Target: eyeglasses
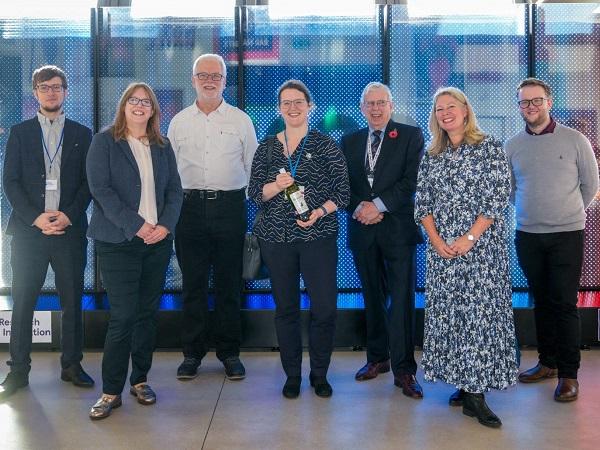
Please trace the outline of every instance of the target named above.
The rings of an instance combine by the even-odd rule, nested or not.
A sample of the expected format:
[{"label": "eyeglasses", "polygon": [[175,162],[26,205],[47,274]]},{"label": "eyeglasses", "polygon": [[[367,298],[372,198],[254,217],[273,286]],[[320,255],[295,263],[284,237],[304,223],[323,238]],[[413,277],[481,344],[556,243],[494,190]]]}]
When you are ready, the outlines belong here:
[{"label": "eyeglasses", "polygon": [[301,108],[306,107],[307,103],[306,99],[297,99],[293,100],[284,100],[279,103],[280,108],[284,110],[290,109],[292,105],[297,108]]},{"label": "eyeglasses", "polygon": [[46,85],[48,84],[40,84],[36,87],[39,92],[46,93],[50,91],[57,93],[63,91],[64,88],[62,84]]},{"label": "eyeglasses", "polygon": [[366,109],[372,109],[376,106],[380,108],[382,108],[386,106],[389,102],[388,100],[379,100],[377,101],[369,101],[363,102],[363,106],[364,105]]},{"label": "eyeglasses", "polygon": [[528,100],[521,100],[517,102],[519,106],[521,109],[525,109],[529,107],[531,103],[534,106],[541,106],[547,98],[539,97]]},{"label": "eyeglasses", "polygon": [[212,73],[200,72],[193,75],[199,80],[204,81],[209,79],[209,78],[213,81],[221,81],[224,77],[222,74],[218,73]]},{"label": "eyeglasses", "polygon": [[151,99],[142,99],[135,97],[129,97],[127,100],[128,103],[132,105],[136,105],[140,104],[144,107],[152,107],[153,104]]}]

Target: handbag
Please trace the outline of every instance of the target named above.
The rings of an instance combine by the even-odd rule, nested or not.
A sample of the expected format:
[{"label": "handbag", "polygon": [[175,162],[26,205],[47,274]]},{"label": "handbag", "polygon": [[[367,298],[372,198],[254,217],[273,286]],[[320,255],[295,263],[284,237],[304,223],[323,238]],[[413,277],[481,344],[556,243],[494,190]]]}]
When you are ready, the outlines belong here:
[{"label": "handbag", "polygon": [[[242,278],[246,281],[268,279],[269,275],[268,269],[262,260],[260,248],[256,235],[251,231],[245,234],[243,252],[243,263]],[[268,173],[271,163],[273,149],[275,136],[267,136],[267,173]],[[259,210],[257,213],[253,222],[252,229],[256,226],[262,215],[262,210]]]}]

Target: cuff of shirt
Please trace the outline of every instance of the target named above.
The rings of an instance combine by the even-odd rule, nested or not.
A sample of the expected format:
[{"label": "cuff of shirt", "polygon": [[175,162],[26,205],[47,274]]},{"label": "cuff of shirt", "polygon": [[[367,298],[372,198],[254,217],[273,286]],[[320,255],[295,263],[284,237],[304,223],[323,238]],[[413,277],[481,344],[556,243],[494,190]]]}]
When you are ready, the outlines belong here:
[{"label": "cuff of shirt", "polygon": [[386,212],[388,211],[385,205],[382,200],[378,197],[373,199],[373,202],[379,211],[381,213]]}]

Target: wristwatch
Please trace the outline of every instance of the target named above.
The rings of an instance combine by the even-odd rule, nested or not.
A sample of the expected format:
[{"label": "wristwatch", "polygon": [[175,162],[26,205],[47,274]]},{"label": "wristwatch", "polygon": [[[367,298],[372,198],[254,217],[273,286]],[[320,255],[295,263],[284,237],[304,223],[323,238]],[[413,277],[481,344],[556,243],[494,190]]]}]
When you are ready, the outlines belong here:
[{"label": "wristwatch", "polygon": [[475,241],[475,239],[474,235],[470,234],[468,234],[467,237],[468,240],[471,241]]}]

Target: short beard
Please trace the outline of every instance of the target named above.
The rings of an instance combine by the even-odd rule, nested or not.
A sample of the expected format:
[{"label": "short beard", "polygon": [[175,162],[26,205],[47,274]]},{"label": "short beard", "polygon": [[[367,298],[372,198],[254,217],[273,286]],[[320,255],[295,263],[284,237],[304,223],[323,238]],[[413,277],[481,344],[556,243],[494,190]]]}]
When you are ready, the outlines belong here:
[{"label": "short beard", "polygon": [[54,113],[60,111],[62,108],[63,104],[60,104],[52,108],[44,107],[40,105],[40,110],[43,112]]}]

